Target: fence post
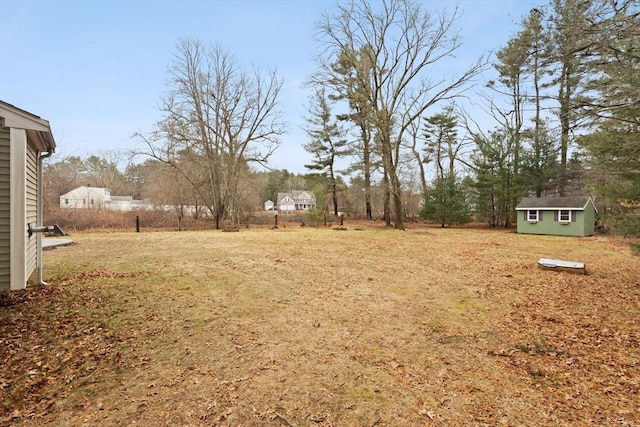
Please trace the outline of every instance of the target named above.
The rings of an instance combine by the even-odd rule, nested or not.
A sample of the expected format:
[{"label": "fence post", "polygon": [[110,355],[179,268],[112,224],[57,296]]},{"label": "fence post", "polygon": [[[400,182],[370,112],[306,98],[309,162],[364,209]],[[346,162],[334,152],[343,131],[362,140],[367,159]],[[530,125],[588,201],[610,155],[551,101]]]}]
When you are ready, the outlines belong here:
[{"label": "fence post", "polygon": [[139,217],[140,216],[136,215],[136,232],[140,232],[140,226]]}]

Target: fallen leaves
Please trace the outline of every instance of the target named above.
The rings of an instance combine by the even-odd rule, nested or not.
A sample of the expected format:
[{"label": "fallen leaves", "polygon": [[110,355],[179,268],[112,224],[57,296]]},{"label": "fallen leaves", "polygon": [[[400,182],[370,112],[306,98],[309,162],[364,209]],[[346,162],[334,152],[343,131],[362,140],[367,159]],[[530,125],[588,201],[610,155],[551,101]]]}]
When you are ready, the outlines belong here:
[{"label": "fallen leaves", "polygon": [[3,395],[0,401],[0,422],[22,418],[42,418],[53,412],[56,400],[64,400],[74,388],[97,382],[103,373],[112,376],[124,363],[122,350],[123,338],[105,328],[102,309],[109,300],[99,292],[89,295],[87,288],[70,286],[100,278],[134,277],[141,274],[117,274],[101,271],[92,271],[70,277],[46,287],[30,287],[25,290],[3,294],[1,298],[5,307],[1,313],[0,334],[0,360],[2,364],[2,378],[0,385]]},{"label": "fallen leaves", "polygon": [[[77,236],[85,244],[46,254],[56,272],[48,287],[0,295],[0,424],[115,425],[268,425],[395,425],[632,425],[640,416],[638,404],[640,373],[639,266],[629,263],[624,251],[605,241],[534,238],[472,230],[409,230],[405,233],[369,230],[358,233],[335,233],[307,228],[285,234],[266,231],[231,233],[145,233],[142,245],[135,234]],[[591,275],[577,277],[535,269],[540,253],[556,256],[571,249],[589,262]]]}]

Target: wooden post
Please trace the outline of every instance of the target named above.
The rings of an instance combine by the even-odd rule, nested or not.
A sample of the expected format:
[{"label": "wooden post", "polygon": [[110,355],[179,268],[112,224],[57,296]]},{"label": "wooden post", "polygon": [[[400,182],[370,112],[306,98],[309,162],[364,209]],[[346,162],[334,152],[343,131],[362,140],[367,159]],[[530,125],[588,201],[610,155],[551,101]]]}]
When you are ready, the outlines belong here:
[{"label": "wooden post", "polygon": [[136,219],[136,232],[140,232],[140,224],[139,217],[137,214]]},{"label": "wooden post", "polygon": [[340,226],[343,226],[343,220],[344,216],[342,215],[340,215]]},{"label": "wooden post", "polygon": [[278,216],[276,213],[274,216],[275,220],[274,229],[277,229],[278,227]]}]

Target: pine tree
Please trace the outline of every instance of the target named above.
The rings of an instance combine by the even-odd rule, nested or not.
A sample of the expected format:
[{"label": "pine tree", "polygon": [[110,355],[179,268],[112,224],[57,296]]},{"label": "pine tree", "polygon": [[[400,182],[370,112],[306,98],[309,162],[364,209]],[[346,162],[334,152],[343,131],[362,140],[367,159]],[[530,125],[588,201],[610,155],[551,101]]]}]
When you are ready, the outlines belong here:
[{"label": "pine tree", "polygon": [[496,129],[486,137],[479,135],[475,135],[476,149],[472,155],[472,163],[476,176],[476,189],[477,193],[476,208],[477,218],[486,220],[490,226],[500,226],[509,227],[513,220],[513,213],[515,208],[514,201],[519,200],[526,192],[525,183],[514,173],[514,140],[505,129]]},{"label": "pine tree", "polygon": [[598,178],[591,181],[592,187],[605,198],[598,201],[607,226],[622,235],[640,237],[640,54],[640,9],[636,1],[607,2],[599,1],[593,8],[594,19],[582,22],[581,30],[586,36],[592,57],[588,65],[592,71],[592,77],[586,85],[588,89],[597,93],[598,97],[582,100],[581,109],[595,131],[580,138],[579,143],[587,151],[590,173]]},{"label": "pine tree", "polygon": [[[448,107],[443,112],[427,118],[424,130],[426,159],[434,160],[437,170],[435,175],[439,178],[443,178],[447,175],[451,176],[455,175],[454,164],[461,146],[457,136],[457,121],[453,114],[453,107]],[[442,163],[448,158],[448,168]]]},{"label": "pine tree", "polygon": [[313,155],[313,162],[304,166],[310,170],[315,171],[327,177],[327,185],[332,197],[334,215],[338,217],[338,185],[336,163],[338,159],[350,153],[345,131],[341,128],[332,114],[324,88],[320,87],[315,92],[310,109],[310,115],[307,119],[308,124],[306,128],[307,133],[312,140],[303,147]]},{"label": "pine tree", "polygon": [[[524,139],[531,142],[525,151],[522,161],[522,169],[523,183],[527,183],[529,192],[534,193],[536,197],[542,197],[544,192],[549,189],[557,182],[558,174],[558,148],[555,135],[550,132],[544,122],[541,122],[532,130],[523,134]],[[566,181],[562,185],[566,187]],[[562,179],[565,181],[566,177]]]},{"label": "pine tree", "polygon": [[373,133],[370,86],[367,84],[372,73],[371,53],[367,51],[370,47],[366,46],[361,48],[360,52],[351,52],[346,48],[339,54],[337,59],[331,67],[334,77],[330,79],[329,84],[336,91],[336,95],[330,95],[330,99],[341,100],[347,100],[349,107],[349,113],[337,115],[338,120],[351,122],[357,129],[358,137],[354,145],[353,155],[360,159],[350,169],[361,172],[364,180],[365,214],[368,219],[372,219],[371,190],[371,178],[374,167],[375,159]]},{"label": "pine tree", "polygon": [[553,48],[551,59],[555,65],[554,73],[556,77],[553,82],[557,89],[558,117],[560,124],[560,154],[559,177],[559,193],[565,196],[567,180],[567,165],[569,152],[572,142],[572,136],[578,126],[579,117],[576,113],[578,103],[584,92],[583,86],[586,75],[589,71],[585,66],[586,60],[589,56],[589,43],[585,38],[585,34],[582,30],[582,23],[590,19],[592,5],[598,0],[552,0],[551,27]]},{"label": "pine tree", "polygon": [[461,182],[454,176],[448,175],[448,176],[436,178],[432,187],[425,194],[423,207],[420,213],[422,218],[432,221],[438,221],[443,229],[447,224],[450,228],[452,224],[464,224],[470,222],[470,211],[468,202],[465,199],[465,192]]}]

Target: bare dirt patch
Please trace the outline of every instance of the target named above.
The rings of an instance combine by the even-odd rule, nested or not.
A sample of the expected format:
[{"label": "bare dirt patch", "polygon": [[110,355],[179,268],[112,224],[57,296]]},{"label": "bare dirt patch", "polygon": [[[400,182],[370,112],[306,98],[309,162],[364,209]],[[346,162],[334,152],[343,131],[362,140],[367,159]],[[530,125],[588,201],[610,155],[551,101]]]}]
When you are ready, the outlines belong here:
[{"label": "bare dirt patch", "polygon": [[[49,286],[3,296],[0,302],[0,419],[7,425],[264,425],[268,426],[539,425],[637,425],[640,418],[640,261],[617,239],[528,236],[483,230],[448,230],[416,228],[405,232],[349,225],[340,234],[328,228],[244,229],[237,233],[213,232],[97,233],[73,235],[77,244],[45,253]],[[586,262],[587,276],[539,270],[535,264],[540,256]]]}]

